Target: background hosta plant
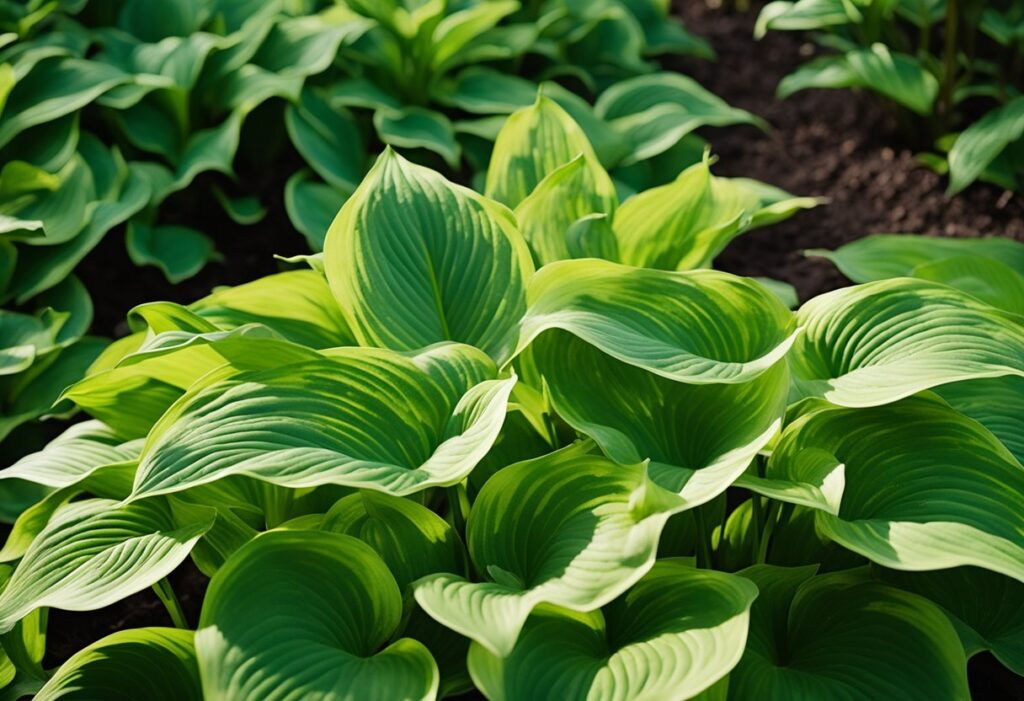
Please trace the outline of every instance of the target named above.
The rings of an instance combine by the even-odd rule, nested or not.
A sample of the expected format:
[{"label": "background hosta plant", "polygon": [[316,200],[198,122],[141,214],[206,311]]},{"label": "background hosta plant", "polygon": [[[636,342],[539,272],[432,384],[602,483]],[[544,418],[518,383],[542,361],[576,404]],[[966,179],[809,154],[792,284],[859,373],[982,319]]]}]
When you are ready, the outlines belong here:
[{"label": "background hosta plant", "polygon": [[[992,240],[928,248],[926,240],[880,237],[829,255],[862,283],[809,300],[795,313],[764,284],[707,268],[733,236],[814,204],[747,180],[714,178],[705,159],[665,184],[630,195],[601,164],[583,128],[543,94],[501,128],[482,195],[387,149],[339,212],[309,270],[287,272],[221,291],[188,306],[144,304],[129,316],[134,333],[108,346],[83,379],[60,395],[94,418],[0,473],[0,480],[34,485],[45,497],[21,514],[0,557],[0,681],[44,699],[67,695],[261,700],[324,697],[432,699],[476,690],[491,699],[884,698],[967,699],[967,658],[987,649],[1018,674],[1024,627],[1024,473],[1018,389],[1024,375],[1024,323],[1010,294],[1022,268],[1019,244]],[[153,586],[177,629],[144,628],[99,639],[52,671],[39,664],[45,609],[92,610]],[[185,617],[166,578],[188,556],[211,581],[196,622]]]},{"label": "background hosta plant", "polygon": [[1024,130],[1024,85],[1019,56],[1024,44],[1024,14],[1019,3],[1009,0],[781,0],[766,4],[757,20],[757,37],[770,30],[818,32],[819,42],[828,53],[804,64],[778,84],[780,98],[808,88],[868,88],[910,112],[925,128],[941,155],[929,152],[921,156],[924,163],[949,176],[949,193],[959,192],[979,178],[1011,190],[1021,191],[1020,155]]}]

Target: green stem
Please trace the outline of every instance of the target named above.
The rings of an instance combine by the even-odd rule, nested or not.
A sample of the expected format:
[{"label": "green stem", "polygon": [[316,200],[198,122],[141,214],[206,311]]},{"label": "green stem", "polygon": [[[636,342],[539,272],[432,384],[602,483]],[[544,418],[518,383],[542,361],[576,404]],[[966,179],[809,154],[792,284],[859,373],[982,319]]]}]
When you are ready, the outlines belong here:
[{"label": "green stem", "polygon": [[186,630],[191,629],[189,625],[179,601],[172,587],[167,579],[165,577],[153,585],[153,589],[167,610],[175,627]]},{"label": "green stem", "polygon": [[697,568],[708,569],[712,568],[712,558],[710,546],[710,539],[701,506],[693,509],[697,532],[697,543],[696,564]]},{"label": "green stem", "polygon": [[446,491],[453,528],[459,533],[460,537],[465,537],[466,529],[466,519],[467,519],[464,502],[465,494],[465,487],[460,483],[453,486],[446,488]]},{"label": "green stem", "polygon": [[760,552],[761,534],[764,527],[764,516],[761,498],[758,494],[752,494],[751,498],[752,502],[753,521],[752,526],[752,543],[751,547],[754,554]]},{"label": "green stem", "polygon": [[755,564],[762,564],[766,561],[768,549],[773,531],[778,519],[778,514],[779,502],[775,501],[771,501],[767,513],[766,521],[763,533],[761,534],[759,546],[755,560]]}]

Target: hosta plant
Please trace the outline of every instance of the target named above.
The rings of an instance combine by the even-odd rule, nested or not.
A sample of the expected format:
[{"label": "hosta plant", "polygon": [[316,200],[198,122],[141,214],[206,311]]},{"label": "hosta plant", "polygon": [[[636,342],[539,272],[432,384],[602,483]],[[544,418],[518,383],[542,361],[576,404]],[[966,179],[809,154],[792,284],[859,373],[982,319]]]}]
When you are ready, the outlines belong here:
[{"label": "hosta plant", "polygon": [[[1019,415],[997,409],[1024,376],[1024,317],[931,277],[887,277],[819,296],[794,313],[763,284],[706,267],[735,232],[780,215],[762,185],[711,178],[705,164],[680,176],[687,188],[647,191],[621,202],[582,133],[561,109],[543,98],[511,118],[499,135],[483,195],[386,150],[338,214],[310,270],[291,271],[218,292],[188,307],[156,302],[132,311],[133,334],[115,342],[62,397],[93,417],[0,474],[42,487],[47,495],[21,514],[1,554],[0,623],[3,682],[38,699],[434,699],[475,689],[489,699],[804,699],[849,698],[968,699],[967,658],[986,649],[1017,674],[1024,671],[1024,478]],[[41,665],[46,609],[93,610],[153,586],[176,626],[123,630],[91,643],[53,671]],[[189,557],[211,580],[197,621],[184,617],[166,576]],[[1020,243],[1005,246],[1004,266],[1019,263]]]},{"label": "hosta plant", "polygon": [[778,93],[782,98],[808,88],[866,88],[905,108],[915,122],[927,128],[942,155],[923,153],[922,161],[949,177],[949,192],[959,192],[979,178],[1012,190],[1021,191],[1020,153],[1024,128],[1024,109],[1021,52],[1024,47],[1024,16],[1020,3],[1009,0],[990,2],[973,0],[780,0],[765,5],[758,19],[756,33],[759,37],[769,30],[818,32],[818,41],[828,52],[802,66],[780,82]]}]

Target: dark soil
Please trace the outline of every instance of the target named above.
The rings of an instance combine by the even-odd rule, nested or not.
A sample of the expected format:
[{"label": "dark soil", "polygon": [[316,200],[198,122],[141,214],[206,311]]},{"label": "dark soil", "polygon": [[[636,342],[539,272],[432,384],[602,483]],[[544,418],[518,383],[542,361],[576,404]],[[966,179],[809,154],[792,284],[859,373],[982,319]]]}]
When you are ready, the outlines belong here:
[{"label": "dark soil", "polygon": [[779,80],[817,52],[809,38],[793,33],[772,32],[758,43],[752,39],[756,12],[737,14],[708,9],[702,0],[677,0],[676,6],[688,29],[707,39],[719,55],[715,63],[676,59],[669,62],[730,103],[764,117],[775,127],[770,135],[749,127],[720,129],[705,133],[720,159],[714,170],[718,175],[751,177],[783,188],[796,195],[827,196],[831,204],[800,214],[787,222],[741,236],[715,261],[718,268],[744,275],[774,277],[794,284],[803,300],[850,283],[831,264],[821,259],[805,258],[800,251],[810,248],[834,248],[872,233],[912,233],[954,237],[1005,236],[1024,241],[1024,199],[986,184],[975,184],[953,199],[945,196],[946,180],[915,161],[915,154],[929,147],[927,141],[900,127],[900,116],[870,93],[847,90],[814,90],[798,93],[782,102],[774,96]]},{"label": "dark soil", "polygon": [[[89,612],[73,612],[50,609],[48,615],[47,648],[43,666],[48,669],[56,667],[84,647],[116,631],[144,627],[172,627],[173,623],[167,611],[152,589],[147,589],[103,609]],[[209,581],[194,565],[189,559],[168,577],[189,623],[194,629],[198,623],[204,595]]]}]

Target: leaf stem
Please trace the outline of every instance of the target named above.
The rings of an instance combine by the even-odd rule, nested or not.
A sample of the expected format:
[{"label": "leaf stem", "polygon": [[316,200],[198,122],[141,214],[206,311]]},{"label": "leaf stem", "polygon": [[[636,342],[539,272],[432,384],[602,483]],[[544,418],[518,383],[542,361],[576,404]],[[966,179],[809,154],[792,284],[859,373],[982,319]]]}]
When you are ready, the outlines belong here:
[{"label": "leaf stem", "polygon": [[153,589],[167,610],[175,627],[186,630],[191,629],[189,625],[179,601],[170,583],[167,578],[163,578],[153,585]]},{"label": "leaf stem", "polygon": [[712,556],[710,546],[709,535],[701,506],[694,509],[694,516],[697,532],[697,542],[696,567],[703,569],[710,569],[712,566]]},{"label": "leaf stem", "polygon": [[764,530],[760,538],[760,543],[756,555],[755,564],[762,564],[766,561],[768,548],[770,543],[772,534],[778,518],[778,514],[779,502],[772,500],[768,508]]},{"label": "leaf stem", "polygon": [[464,484],[460,483],[446,488],[446,492],[452,524],[453,528],[459,533],[460,537],[465,538],[467,516],[464,507],[465,489]]}]

